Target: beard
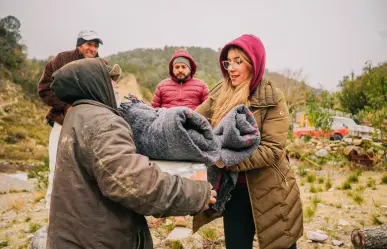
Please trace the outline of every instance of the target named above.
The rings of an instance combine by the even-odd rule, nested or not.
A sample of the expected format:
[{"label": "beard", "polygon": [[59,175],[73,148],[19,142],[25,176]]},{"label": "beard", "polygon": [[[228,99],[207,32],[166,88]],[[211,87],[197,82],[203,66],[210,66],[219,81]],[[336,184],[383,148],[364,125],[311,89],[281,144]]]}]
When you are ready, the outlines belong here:
[{"label": "beard", "polygon": [[184,82],[188,79],[189,75],[186,75],[182,73],[180,73],[175,76],[179,83],[180,83]]}]

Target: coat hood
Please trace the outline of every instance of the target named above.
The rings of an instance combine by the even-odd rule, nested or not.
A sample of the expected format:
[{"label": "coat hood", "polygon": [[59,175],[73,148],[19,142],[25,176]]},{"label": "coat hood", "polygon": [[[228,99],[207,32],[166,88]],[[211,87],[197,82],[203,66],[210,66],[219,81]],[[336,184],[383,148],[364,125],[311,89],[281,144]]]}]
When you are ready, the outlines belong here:
[{"label": "coat hood", "polygon": [[187,50],[183,49],[179,49],[177,50],[176,50],[171,59],[169,63],[169,73],[171,77],[174,81],[178,82],[178,79],[174,76],[173,71],[173,61],[178,57],[182,57],[186,58],[190,61],[191,67],[191,74],[189,78],[186,80],[193,78],[196,72],[196,64],[193,58],[188,52]]},{"label": "coat hood", "polygon": [[253,76],[252,81],[250,85],[250,93],[252,93],[256,88],[261,81],[262,80],[265,69],[266,58],[266,54],[264,46],[260,39],[257,36],[245,34],[237,38],[224,46],[220,53],[220,57],[219,61],[223,76],[227,75],[227,71],[223,68],[222,63],[223,60],[227,60],[227,55],[229,50],[231,46],[236,46],[242,49],[248,56],[252,62],[253,70]]},{"label": "coat hood", "polygon": [[113,87],[111,83],[111,79],[109,76],[108,69],[103,59],[97,58],[88,58],[71,62],[62,67],[53,74],[54,80],[51,86],[51,88],[60,101],[71,105],[75,102],[81,100],[91,100],[99,102],[113,109],[117,109]]}]

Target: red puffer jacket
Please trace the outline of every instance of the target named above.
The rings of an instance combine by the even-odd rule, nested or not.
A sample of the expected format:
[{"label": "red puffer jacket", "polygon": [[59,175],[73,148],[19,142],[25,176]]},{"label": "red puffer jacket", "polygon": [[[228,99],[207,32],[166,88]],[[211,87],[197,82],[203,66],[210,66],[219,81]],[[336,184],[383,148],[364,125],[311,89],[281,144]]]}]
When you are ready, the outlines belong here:
[{"label": "red puffer jacket", "polygon": [[[176,106],[185,106],[194,109],[207,99],[208,95],[208,87],[206,83],[198,79],[193,77],[196,71],[196,65],[194,60],[186,50],[177,50],[170,60],[169,65],[169,72],[171,77],[159,83],[156,90],[154,97],[152,101],[153,108],[162,107],[168,108]],[[185,57],[190,61],[191,65],[191,75],[185,82],[179,83],[175,76],[173,74],[173,60],[178,57]]]}]

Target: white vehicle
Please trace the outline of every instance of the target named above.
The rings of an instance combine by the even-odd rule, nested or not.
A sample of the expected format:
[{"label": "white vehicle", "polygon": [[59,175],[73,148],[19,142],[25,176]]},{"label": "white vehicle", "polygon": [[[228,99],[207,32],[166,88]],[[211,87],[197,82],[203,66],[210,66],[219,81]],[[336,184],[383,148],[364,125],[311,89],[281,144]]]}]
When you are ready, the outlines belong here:
[{"label": "white vehicle", "polygon": [[354,120],[349,118],[343,117],[332,116],[331,118],[333,119],[332,124],[332,129],[337,129],[341,127],[344,127],[348,129],[348,134],[349,136],[358,137],[364,139],[369,139],[371,140],[375,132],[375,129],[371,127],[356,124]]}]

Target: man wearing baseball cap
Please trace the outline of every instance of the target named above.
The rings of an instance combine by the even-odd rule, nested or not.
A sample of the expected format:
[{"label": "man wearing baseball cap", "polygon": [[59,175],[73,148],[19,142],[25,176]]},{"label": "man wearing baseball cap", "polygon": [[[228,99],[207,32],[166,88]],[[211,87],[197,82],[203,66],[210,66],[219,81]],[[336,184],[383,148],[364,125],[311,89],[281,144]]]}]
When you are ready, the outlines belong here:
[{"label": "man wearing baseball cap", "polygon": [[38,93],[42,100],[51,108],[46,116],[48,123],[52,128],[49,139],[49,166],[50,170],[48,187],[46,195],[46,208],[49,209],[50,205],[51,192],[56,160],[56,154],[62,125],[66,114],[71,108],[71,106],[60,101],[51,90],[51,85],[53,81],[53,73],[65,65],[73,61],[85,58],[92,58],[99,57],[98,52],[99,45],[104,43],[103,42],[99,35],[93,30],[84,29],[79,32],[76,43],[76,48],[72,50],[62,52],[57,55],[46,64],[44,71],[38,84]]}]

